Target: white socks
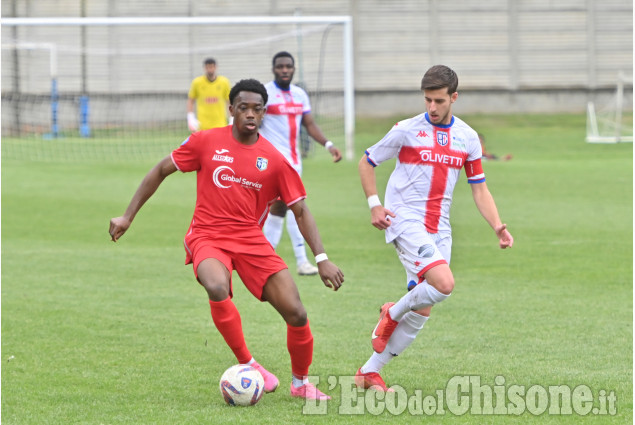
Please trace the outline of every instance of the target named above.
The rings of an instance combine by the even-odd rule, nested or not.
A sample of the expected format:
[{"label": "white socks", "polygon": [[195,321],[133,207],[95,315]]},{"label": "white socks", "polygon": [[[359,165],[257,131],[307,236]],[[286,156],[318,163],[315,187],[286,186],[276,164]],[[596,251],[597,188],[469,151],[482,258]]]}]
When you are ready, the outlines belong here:
[{"label": "white socks", "polygon": [[308,261],[305,248],[305,243],[304,238],[301,233],[298,226],[296,221],[295,216],[291,210],[288,210],[286,214],[286,225],[287,231],[290,237],[296,259],[297,264],[298,266],[307,262]]},{"label": "white socks", "polygon": [[282,234],[283,230],[284,221],[284,217],[280,217],[269,213],[267,218],[263,227],[263,232],[266,238],[270,243],[274,249],[276,249],[281,239]]},{"label": "white socks", "polygon": [[298,378],[294,375],[292,375],[292,385],[296,388],[297,388],[301,387],[309,382],[308,377],[306,377],[303,379]]},{"label": "white socks", "polygon": [[409,292],[406,294],[389,309],[389,312],[392,319],[399,322],[405,314],[411,311],[418,310],[422,308],[432,306],[444,300],[450,296],[450,294],[444,294],[440,292],[435,288],[426,282],[422,282]]},{"label": "white socks", "polygon": [[382,353],[373,352],[371,356],[361,369],[362,373],[378,372],[394,357],[402,353],[414,340],[427,321],[429,317],[420,315],[414,311],[425,307],[429,307],[442,301],[450,296],[440,292],[435,288],[426,282],[422,282],[406,294],[388,310],[392,319],[399,322],[388,342],[385,349]]},{"label": "white socks", "polygon": [[385,349],[382,353],[373,352],[371,356],[361,369],[362,373],[376,372],[379,373],[384,366],[394,357],[400,354],[413,342],[420,331],[428,320],[428,316],[422,316],[412,311],[405,314],[399,323],[391,337]]},{"label": "white socks", "polygon": [[428,316],[423,316],[413,311],[412,311],[405,314],[395,330],[388,343],[384,352],[389,352],[393,356],[401,354],[414,340],[429,318]]}]

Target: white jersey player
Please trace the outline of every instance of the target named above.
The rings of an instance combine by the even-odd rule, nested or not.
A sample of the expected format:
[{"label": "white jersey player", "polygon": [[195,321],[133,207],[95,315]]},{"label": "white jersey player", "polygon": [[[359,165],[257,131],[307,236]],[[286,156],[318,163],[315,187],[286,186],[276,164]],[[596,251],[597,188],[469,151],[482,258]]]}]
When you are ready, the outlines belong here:
[{"label": "white jersey player", "polygon": [[275,81],[271,81],[265,85],[269,97],[266,116],[260,131],[288,160],[301,176],[302,172],[301,151],[299,132],[304,115],[311,112],[310,100],[306,92],[298,86],[291,84],[285,89],[279,87]]},{"label": "white jersey player", "polygon": [[385,206],[397,215],[386,230],[386,242],[392,242],[407,226],[409,221],[422,221],[428,233],[442,233],[448,237],[451,231],[449,217],[453,191],[461,170],[465,166],[469,183],[480,183],[485,181],[480,161],[481,149],[477,133],[457,117],[452,117],[449,125],[433,125],[427,112],[415,117],[397,123],[382,140],[366,151],[367,160],[374,167],[387,160],[397,157],[397,163],[386,188]]},{"label": "white jersey player", "polygon": [[[334,162],[341,161],[341,152],[324,135],[312,116],[309,98],[306,92],[298,86],[291,84],[295,70],[293,57],[290,53],[282,51],[275,54],[272,61],[274,80],[265,85],[268,93],[267,111],[259,132],[274,145],[287,159],[299,174],[302,175],[302,164],[300,144],[300,133],[301,125],[305,127],[309,136],[325,147],[333,157]],[[275,249],[279,243],[283,229],[286,214],[287,228],[296,258],[298,275],[314,275],[318,273],[318,268],[312,265],[307,259],[304,241],[293,215],[283,202],[277,201],[271,206],[270,213],[263,228],[264,234]]]},{"label": "white jersey player", "polygon": [[[487,187],[481,164],[481,149],[478,134],[460,119],[452,115],[452,105],[457,99],[458,79],[454,71],[442,64],[429,69],[424,75],[421,86],[424,96],[427,112],[396,124],[383,139],[366,151],[359,164],[360,177],[371,211],[371,222],[376,228],[386,231],[386,241],[393,243],[406,272],[409,292],[395,303],[385,303],[380,310],[380,319],[372,333],[372,345],[375,352],[356,374],[355,380],[358,387],[367,388],[374,386],[390,392],[379,373],[385,364],[408,347],[427,321],[433,305],[446,299],[454,289],[454,278],[449,266],[451,251],[450,209],[453,192],[461,170],[465,169],[476,206],[497,235],[501,249],[513,246],[513,238],[501,221],[494,201]],[[374,168],[386,160],[394,158],[398,161],[387,185],[384,207],[377,196]]]}]

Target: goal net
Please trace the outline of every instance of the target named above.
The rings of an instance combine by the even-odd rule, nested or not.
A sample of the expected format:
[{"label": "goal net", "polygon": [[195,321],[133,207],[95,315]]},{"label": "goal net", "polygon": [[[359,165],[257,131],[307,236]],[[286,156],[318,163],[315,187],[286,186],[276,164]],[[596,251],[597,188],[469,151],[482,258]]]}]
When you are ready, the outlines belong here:
[{"label": "goal net", "polygon": [[203,61],[210,56],[217,60],[217,73],[230,79],[231,85],[243,78],[255,78],[265,83],[273,78],[271,60],[275,52],[287,50],[297,59],[294,83],[303,86],[310,96],[313,114],[326,136],[352,156],[354,125],[351,17],[299,17],[154,18],[2,18],[2,152],[3,158],[65,160],[110,159],[121,160],[156,159],[168,153],[189,136],[186,118],[187,93],[192,79],[203,74]]},{"label": "goal net", "polygon": [[633,142],[633,127],[632,78],[628,78],[625,74],[619,73],[616,89],[608,101],[603,102],[596,106],[596,102],[588,102],[587,107],[587,122],[586,141],[589,143],[608,143]]}]

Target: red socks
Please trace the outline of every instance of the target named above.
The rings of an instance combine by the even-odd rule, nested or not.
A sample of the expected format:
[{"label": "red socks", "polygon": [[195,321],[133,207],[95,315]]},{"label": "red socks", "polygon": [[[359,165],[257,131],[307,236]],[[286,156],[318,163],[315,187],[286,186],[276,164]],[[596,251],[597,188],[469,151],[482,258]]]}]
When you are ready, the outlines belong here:
[{"label": "red socks", "polygon": [[[239,363],[244,364],[248,363],[252,357],[246,345],[243,333],[240,315],[230,297],[220,302],[209,300],[212,318],[215,325],[236,357]],[[293,375],[301,379],[307,376],[309,371],[309,367],[312,362],[313,350],[313,338],[308,321],[305,325],[300,327],[293,327],[287,324],[287,347],[290,355],[292,371]]]},{"label": "red socks", "polygon": [[308,321],[305,325],[300,327],[293,327],[287,324],[287,347],[290,355],[292,371],[293,375],[301,379],[305,378],[308,374],[310,364],[312,363],[313,347],[313,338]]},{"label": "red socks", "polygon": [[230,297],[220,302],[209,300],[212,318],[215,325],[236,357],[240,364],[245,364],[249,362],[252,357],[246,345],[243,333],[241,319],[238,311]]}]

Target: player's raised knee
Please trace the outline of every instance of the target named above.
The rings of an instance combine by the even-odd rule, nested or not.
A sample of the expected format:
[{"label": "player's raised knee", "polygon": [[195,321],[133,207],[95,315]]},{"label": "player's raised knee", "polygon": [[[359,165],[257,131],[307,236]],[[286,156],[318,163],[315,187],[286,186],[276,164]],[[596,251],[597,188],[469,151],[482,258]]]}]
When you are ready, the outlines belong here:
[{"label": "player's raised knee", "polygon": [[435,283],[434,287],[441,293],[445,295],[450,295],[452,292],[454,288],[454,279],[452,275],[448,275],[450,276],[445,276],[441,279]]},{"label": "player's raised knee", "polygon": [[223,284],[217,284],[208,282],[206,283],[202,283],[209,297],[213,301],[223,301],[229,297],[229,289],[227,285]]},{"label": "player's raised knee", "polygon": [[301,304],[289,310],[284,312],[283,317],[286,323],[294,327],[304,326],[307,322],[307,313],[303,305]]},{"label": "player's raised knee", "polygon": [[444,295],[450,295],[454,288],[454,279],[453,275],[449,269],[446,265],[445,267],[437,267],[431,270],[429,274],[428,272],[425,277],[428,284],[434,288],[439,292]]}]

